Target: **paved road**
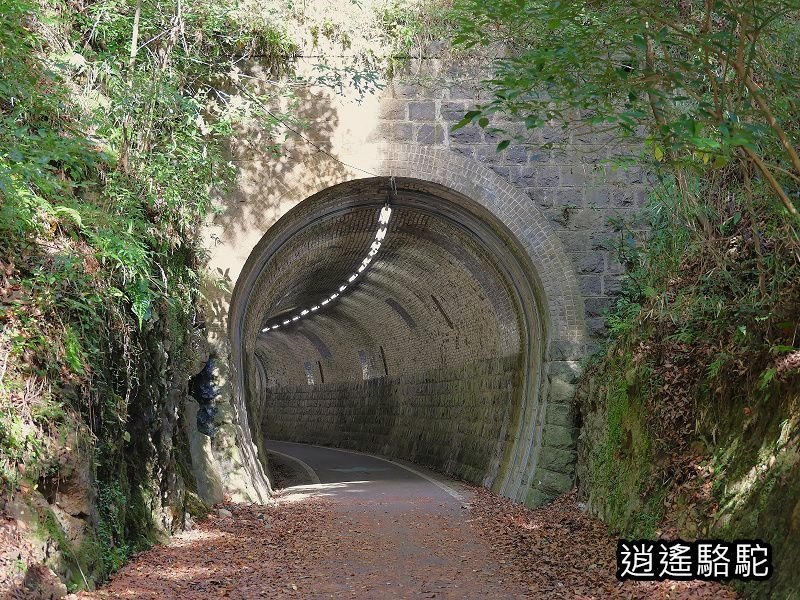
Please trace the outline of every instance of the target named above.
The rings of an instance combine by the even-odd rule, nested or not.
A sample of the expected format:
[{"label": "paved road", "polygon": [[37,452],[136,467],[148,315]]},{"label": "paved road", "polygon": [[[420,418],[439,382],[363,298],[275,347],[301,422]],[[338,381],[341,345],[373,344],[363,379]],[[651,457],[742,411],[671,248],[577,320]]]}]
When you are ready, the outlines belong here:
[{"label": "paved road", "polygon": [[378,600],[433,598],[459,600],[649,598],[736,598],[734,592],[706,582],[628,582],[623,587],[614,576],[616,540],[607,534],[606,526],[585,516],[574,504],[574,499],[563,498],[547,508],[529,512],[494,499],[490,495],[410,466],[366,455],[327,448],[278,442],[268,444],[270,450],[299,459],[307,467],[310,484],[284,488],[270,505],[228,503],[190,531],[179,534],[167,544],[139,555],[99,591],[80,594],[85,599],[119,598],[125,600],[203,600],[222,597],[238,600],[301,598],[305,600],[357,599]]},{"label": "paved road", "polygon": [[322,553],[308,573],[314,591],[309,598],[450,598],[457,599],[488,598],[497,599],[526,597],[526,590],[511,579],[472,525],[468,503],[472,497],[471,488],[418,467],[355,452],[287,442],[267,441],[266,449],[301,461],[315,483],[284,488],[280,493],[282,500],[301,499],[307,495],[323,497],[330,502],[332,517],[324,533],[327,546],[333,550]]},{"label": "paved road", "polygon": [[362,500],[384,501],[389,498],[400,504],[422,499],[439,502],[459,509],[466,501],[464,494],[469,493],[466,487],[456,482],[452,482],[421,468],[390,460],[351,451],[282,441],[267,441],[265,445],[267,450],[295,460],[306,471],[308,484],[287,488],[284,494],[295,493],[306,493],[317,496],[324,496],[339,500],[352,499],[355,494]]},{"label": "paved road", "polygon": [[430,598],[460,600],[482,599],[507,600],[530,597],[512,569],[495,553],[480,532],[482,524],[467,506],[473,495],[472,488],[412,466],[349,451],[283,442],[267,442],[267,449],[301,462],[311,483],[281,489],[273,506],[227,503],[225,511],[213,514],[195,530],[176,536],[169,545],[139,556],[98,593],[86,593],[83,598],[118,598],[126,600],[200,600],[219,596],[239,600],[299,598],[311,600],[352,599],[381,600]]}]

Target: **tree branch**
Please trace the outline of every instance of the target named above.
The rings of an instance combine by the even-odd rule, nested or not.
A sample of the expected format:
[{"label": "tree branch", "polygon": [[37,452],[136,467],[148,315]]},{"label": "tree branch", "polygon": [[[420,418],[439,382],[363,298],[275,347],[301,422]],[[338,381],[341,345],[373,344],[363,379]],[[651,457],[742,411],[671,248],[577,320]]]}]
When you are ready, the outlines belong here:
[{"label": "tree branch", "polygon": [[773,130],[777,135],[784,149],[788,155],[795,171],[800,175],[800,157],[783,129],[777,121],[765,100],[759,86],[755,84],[746,72],[743,66],[734,60],[734,68],[742,79],[751,96]]},{"label": "tree branch", "polygon": [[142,0],[137,0],[134,17],[130,49],[130,53],[128,65],[129,69],[132,70],[135,64],[138,46],[139,29],[142,3]]},{"label": "tree branch", "polygon": [[788,211],[796,218],[800,218],[797,210],[794,206],[783,188],[760,157],[749,149],[745,147],[741,147],[744,152],[756,165],[762,173],[772,189],[777,194]]}]

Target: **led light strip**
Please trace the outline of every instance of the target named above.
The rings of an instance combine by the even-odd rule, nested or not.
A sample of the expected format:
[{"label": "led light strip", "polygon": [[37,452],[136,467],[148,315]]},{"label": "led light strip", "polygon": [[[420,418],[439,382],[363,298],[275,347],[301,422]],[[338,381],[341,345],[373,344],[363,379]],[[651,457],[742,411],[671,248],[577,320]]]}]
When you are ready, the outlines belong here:
[{"label": "led light strip", "polygon": [[315,305],[304,309],[293,316],[285,319],[282,322],[263,328],[262,333],[273,331],[297,321],[306,316],[316,312],[338,298],[351,287],[367,268],[377,254],[385,239],[388,229],[388,225],[392,212],[391,207],[387,204],[381,209],[378,220],[379,226],[367,256],[363,259],[361,264],[356,271],[348,277],[347,281],[337,288],[338,290],[322,301]]}]

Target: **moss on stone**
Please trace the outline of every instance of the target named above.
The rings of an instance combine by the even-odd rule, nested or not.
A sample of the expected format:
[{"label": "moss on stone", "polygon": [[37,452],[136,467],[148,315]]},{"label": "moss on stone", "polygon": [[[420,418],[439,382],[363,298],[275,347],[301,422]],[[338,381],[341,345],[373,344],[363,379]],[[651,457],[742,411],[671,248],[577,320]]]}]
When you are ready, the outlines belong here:
[{"label": "moss on stone", "polygon": [[711,527],[712,535],[726,539],[760,539],[772,544],[774,575],[770,580],[736,585],[742,593],[750,597],[799,599],[800,595],[796,562],[800,552],[800,418],[800,392],[775,384],[764,391],[754,386],[732,400],[723,418],[716,422],[718,443],[711,449],[713,453],[710,463],[714,470],[714,495],[719,507]]},{"label": "moss on stone", "polygon": [[[589,428],[584,433],[582,445],[588,466],[589,481],[582,484],[588,488],[589,506],[617,532],[630,537],[654,537],[661,516],[663,491],[653,479],[653,452],[646,424],[641,395],[643,387],[640,383],[645,370],[634,367],[629,352],[615,356],[593,372],[592,376],[598,384],[592,391],[597,408],[592,418],[584,419],[584,426]],[[585,389],[579,397],[585,398]]]}]

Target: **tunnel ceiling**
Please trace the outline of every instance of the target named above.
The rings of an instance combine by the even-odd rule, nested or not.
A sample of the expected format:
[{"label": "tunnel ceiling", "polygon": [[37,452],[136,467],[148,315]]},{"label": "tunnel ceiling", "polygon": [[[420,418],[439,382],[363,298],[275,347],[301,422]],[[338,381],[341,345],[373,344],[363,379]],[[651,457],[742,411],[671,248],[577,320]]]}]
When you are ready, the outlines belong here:
[{"label": "tunnel ceiling", "polygon": [[[496,255],[466,226],[423,207],[404,205],[402,190],[393,209],[382,245],[367,268],[340,298],[288,325],[281,324],[299,312],[321,303],[344,284],[367,256],[378,229],[381,205],[387,193],[373,193],[371,206],[355,207],[325,218],[312,219],[281,244],[266,263],[249,303],[246,338],[252,339],[250,358],[257,357],[269,386],[358,380],[465,364],[472,361],[515,355],[521,351],[519,306]],[[279,324],[278,330],[261,330]]]}]

